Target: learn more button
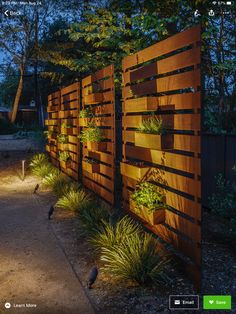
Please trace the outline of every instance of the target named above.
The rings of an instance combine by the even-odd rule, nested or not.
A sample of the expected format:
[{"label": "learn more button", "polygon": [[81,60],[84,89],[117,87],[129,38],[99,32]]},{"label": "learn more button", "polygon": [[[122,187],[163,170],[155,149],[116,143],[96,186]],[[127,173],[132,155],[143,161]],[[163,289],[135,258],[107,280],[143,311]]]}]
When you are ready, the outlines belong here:
[{"label": "learn more button", "polygon": [[231,310],[232,307],[231,302],[231,295],[205,295],[207,296],[203,296],[203,309],[210,310],[220,310],[222,309],[227,310]]}]

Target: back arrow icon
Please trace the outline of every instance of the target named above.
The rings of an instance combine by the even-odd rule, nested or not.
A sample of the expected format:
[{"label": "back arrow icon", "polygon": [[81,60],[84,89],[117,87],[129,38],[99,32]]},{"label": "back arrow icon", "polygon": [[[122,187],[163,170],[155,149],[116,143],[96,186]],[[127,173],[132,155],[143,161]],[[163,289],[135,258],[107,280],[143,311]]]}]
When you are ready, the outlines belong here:
[{"label": "back arrow icon", "polygon": [[3,13],[8,17],[9,15],[8,14],[8,10],[7,10]]}]

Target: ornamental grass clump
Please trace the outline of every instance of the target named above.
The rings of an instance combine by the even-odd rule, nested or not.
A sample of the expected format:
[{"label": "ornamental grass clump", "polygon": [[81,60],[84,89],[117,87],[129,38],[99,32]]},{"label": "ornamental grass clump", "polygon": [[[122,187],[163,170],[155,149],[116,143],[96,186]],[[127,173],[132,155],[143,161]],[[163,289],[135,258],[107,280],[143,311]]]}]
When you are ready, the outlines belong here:
[{"label": "ornamental grass clump", "polygon": [[158,118],[154,116],[152,117],[151,117],[142,121],[138,129],[138,132],[142,133],[151,134],[158,134],[156,135],[164,134],[165,132],[165,128],[164,128],[162,119],[158,119]]},{"label": "ornamental grass clump", "polygon": [[58,199],[57,203],[56,204],[57,207],[74,211],[74,212],[78,212],[86,210],[93,206],[92,196],[81,189],[77,191],[73,190],[70,191]]},{"label": "ornamental grass clump", "polygon": [[134,232],[125,237],[125,241],[121,241],[113,247],[102,247],[101,254],[101,259],[104,263],[104,270],[121,278],[134,281],[141,285],[160,284],[167,284],[171,281],[167,274],[166,267],[170,261],[166,256],[158,254],[157,249],[158,241],[154,239],[150,234]]},{"label": "ornamental grass clump", "polygon": [[35,154],[32,158],[30,164],[30,168],[32,169],[42,165],[43,164],[47,164],[49,163],[48,156],[46,154],[42,153],[37,153],[39,154]]},{"label": "ornamental grass clump", "polygon": [[47,155],[43,154],[44,153],[40,153],[35,155],[34,155],[30,163],[30,168],[33,174],[38,177],[43,178],[55,170],[55,168],[49,161]]},{"label": "ornamental grass clump", "polygon": [[160,188],[154,185],[149,182],[142,182],[140,183],[139,183],[134,191],[131,195],[131,200],[133,200],[137,209],[140,209],[142,205],[143,206],[147,207],[150,213],[155,211],[159,209],[160,208],[166,207],[165,202],[165,196]]},{"label": "ornamental grass clump", "polygon": [[116,226],[112,226],[109,222],[105,222],[104,225],[103,230],[96,235],[95,236],[95,237],[91,239],[91,242],[96,249],[101,250],[104,248],[111,250],[115,249],[117,245],[118,245],[124,241],[126,241],[126,238],[130,236],[131,234],[136,233],[140,233],[141,231],[141,227],[137,224],[128,216],[125,216],[114,225]]},{"label": "ornamental grass clump", "polygon": [[98,204],[94,202],[92,206],[86,209],[82,209],[79,214],[79,218],[81,221],[83,230],[91,237],[93,237],[103,230],[104,226],[109,222],[109,215],[107,210]]}]

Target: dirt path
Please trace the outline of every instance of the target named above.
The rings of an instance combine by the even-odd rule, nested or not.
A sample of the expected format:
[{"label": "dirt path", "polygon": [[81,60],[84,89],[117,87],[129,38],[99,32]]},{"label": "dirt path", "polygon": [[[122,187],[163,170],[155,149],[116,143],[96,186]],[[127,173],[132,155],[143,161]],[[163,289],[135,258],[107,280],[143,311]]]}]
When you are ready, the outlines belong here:
[{"label": "dirt path", "polygon": [[[19,162],[19,157],[15,156],[15,163],[10,156],[9,166],[8,161],[0,159],[0,313],[52,313],[78,313],[76,314],[95,313],[82,287],[74,273],[57,240],[47,219],[47,214],[48,208],[43,208],[32,193],[36,181],[31,177],[22,182],[15,170],[10,165],[18,166]],[[11,302],[11,309],[5,309],[5,302]],[[30,303],[34,307],[25,307]],[[22,307],[13,307],[18,304]]]}]

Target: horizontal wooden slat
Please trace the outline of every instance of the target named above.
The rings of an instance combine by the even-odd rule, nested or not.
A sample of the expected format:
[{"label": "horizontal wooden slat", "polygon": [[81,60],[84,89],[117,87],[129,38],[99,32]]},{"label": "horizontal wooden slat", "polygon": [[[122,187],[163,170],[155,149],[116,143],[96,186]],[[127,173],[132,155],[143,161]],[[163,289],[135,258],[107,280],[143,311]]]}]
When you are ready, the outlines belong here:
[{"label": "horizontal wooden slat", "polygon": [[101,185],[112,192],[114,191],[114,182],[110,179],[109,179],[98,173],[92,173],[94,174],[87,172],[84,168],[83,171],[83,177],[85,177],[92,180],[97,182],[97,183]]},{"label": "horizontal wooden slat", "polygon": [[87,76],[87,77],[82,80],[82,86],[83,88],[88,85],[94,82],[102,79],[106,77],[111,76],[113,75],[114,67],[113,65],[110,65],[98,71],[92,75]]},{"label": "horizontal wooden slat", "polygon": [[189,93],[169,95],[168,96],[152,97],[154,96],[136,98],[132,99],[128,99],[123,102],[123,112],[133,112],[154,111],[160,109],[176,110],[189,109],[196,109],[200,108],[201,104],[200,91],[195,93]]},{"label": "horizontal wooden slat", "polygon": [[145,161],[164,166],[178,170],[196,174],[197,175],[201,175],[201,164],[200,159],[183,155],[173,153],[147,149],[145,148],[132,146],[127,144],[123,149],[123,153],[129,158]]},{"label": "horizontal wooden slat", "polygon": [[80,83],[78,82],[75,83],[61,89],[61,95],[63,96],[65,95],[73,92],[77,92],[78,91],[80,87]]},{"label": "horizontal wooden slat", "polygon": [[200,41],[200,26],[198,25],[187,30],[170,37],[155,44],[132,55],[125,57],[122,62],[122,67],[125,72],[129,68],[134,66],[148,61],[168,53],[189,45],[196,42]]},{"label": "horizontal wooden slat", "polygon": [[123,99],[129,98],[133,96],[141,96],[147,94],[161,93],[171,91],[182,89],[190,88],[194,88],[196,90],[199,85],[201,80],[200,75],[200,70],[198,69],[196,70],[190,71],[161,78],[151,80],[129,86],[124,87],[122,91],[122,95]]},{"label": "horizontal wooden slat", "polygon": [[[178,134],[174,134],[174,138],[173,149],[178,150],[193,152],[200,153],[200,136],[192,135],[186,135]],[[133,131],[124,130],[122,136],[124,142],[127,142],[134,143],[134,136],[135,132]]]},{"label": "horizontal wooden slat", "polygon": [[[200,114],[175,114],[173,115],[158,115],[163,121],[163,125],[167,128],[177,130],[196,131],[200,131]],[[151,117],[151,115],[147,115],[143,116],[141,115],[136,115],[128,116],[128,115],[123,117],[122,124],[123,127],[136,128],[138,128],[141,123],[147,119]]]},{"label": "horizontal wooden slat", "polygon": [[191,49],[169,57],[140,67],[137,69],[128,71],[123,73],[123,81],[124,85],[131,82],[135,82],[135,81],[148,78],[173,71],[198,64],[200,64],[200,46],[195,48]]},{"label": "horizontal wooden slat", "polygon": [[113,194],[94,182],[84,177],[83,178],[83,183],[86,187],[94,192],[107,201],[108,203],[113,204]]}]

